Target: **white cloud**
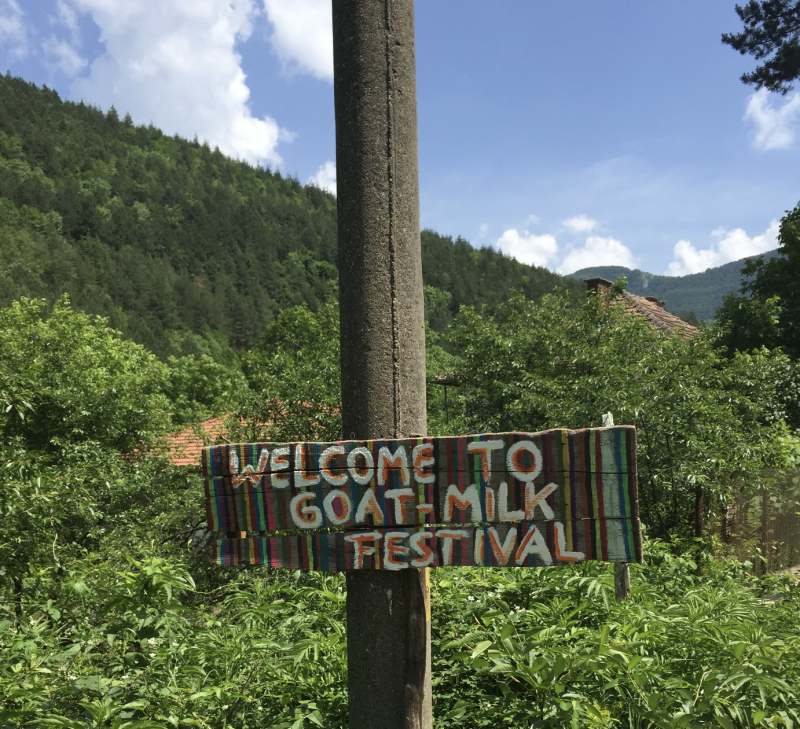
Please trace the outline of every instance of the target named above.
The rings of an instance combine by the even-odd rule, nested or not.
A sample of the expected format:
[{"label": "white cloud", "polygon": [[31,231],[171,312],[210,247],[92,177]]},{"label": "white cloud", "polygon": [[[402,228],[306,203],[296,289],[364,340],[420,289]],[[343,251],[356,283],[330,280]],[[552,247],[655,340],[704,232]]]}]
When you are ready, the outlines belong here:
[{"label": "white cloud", "polygon": [[484,238],[487,236],[489,228],[488,224],[484,223],[479,226],[479,231],[478,238]]},{"label": "white cloud", "polygon": [[594,235],[587,238],[584,246],[569,252],[558,268],[559,272],[566,274],[588,267],[616,265],[635,269],[638,261],[629,248],[616,239],[609,237],[603,237]]},{"label": "white cloud", "polygon": [[758,255],[778,247],[779,222],[775,219],[763,234],[750,238],[742,228],[729,231],[723,228],[715,230],[711,235],[717,239],[709,248],[699,250],[689,241],[681,240],[674,246],[673,256],[674,260],[669,264],[666,275],[680,276],[699,272],[750,256]]},{"label": "white cloud", "polygon": [[794,143],[796,118],[800,112],[800,94],[794,93],[778,108],[773,102],[775,97],[763,88],[751,95],[744,118],[755,123],[755,131],[754,146],[760,150],[784,149],[790,147]]},{"label": "white cloud", "polygon": [[520,233],[515,229],[507,229],[496,242],[499,249],[523,263],[531,265],[544,266],[555,256],[558,250],[558,245],[555,237],[549,234],[539,236],[526,232]]},{"label": "white cloud", "polygon": [[49,40],[44,44],[45,52],[53,64],[68,75],[75,76],[84,68],[89,64],[72,45],[66,41],[57,39],[55,36],[51,36]]},{"label": "white cloud", "polygon": [[318,78],[329,81],[333,81],[333,59],[332,10],[330,0],[264,0],[264,5],[269,19],[273,26],[273,33],[270,39],[274,49],[287,72],[306,72]]},{"label": "white cloud", "polygon": [[328,191],[335,195],[337,191],[336,182],[336,164],[332,161],[327,161],[317,170],[316,174],[309,178],[308,182],[320,188]]},{"label": "white cloud", "polygon": [[0,58],[8,64],[24,57],[28,51],[28,43],[27,30],[23,20],[24,14],[17,0],[0,0]]},{"label": "white cloud", "polygon": [[587,233],[593,230],[597,226],[597,222],[584,214],[578,215],[563,221],[563,225],[571,231],[581,233]]},{"label": "white cloud", "polygon": [[57,5],[57,18],[52,18],[51,21],[64,26],[69,30],[75,43],[79,43],[79,31],[78,14],[75,8],[71,6],[64,0],[58,0]]},{"label": "white cloud", "polygon": [[128,111],[137,123],[153,123],[168,132],[191,138],[196,135],[227,154],[256,163],[281,163],[276,148],[279,142],[291,138],[272,118],[253,118],[248,105],[249,91],[236,47],[238,41],[247,39],[251,31],[251,19],[257,11],[252,0],[168,0],[156,3],[150,0],[71,0],[73,7],[90,14],[100,29],[100,39],[106,51],[93,61],[89,77],[77,79],[72,86],[73,95],[103,108],[114,105],[121,115]]}]

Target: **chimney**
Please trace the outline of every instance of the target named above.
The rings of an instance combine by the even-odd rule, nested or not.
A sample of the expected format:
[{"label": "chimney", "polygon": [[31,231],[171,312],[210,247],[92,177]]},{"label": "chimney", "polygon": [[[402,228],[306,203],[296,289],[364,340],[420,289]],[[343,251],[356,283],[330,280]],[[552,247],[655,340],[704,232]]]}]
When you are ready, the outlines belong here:
[{"label": "chimney", "polygon": [[603,278],[593,278],[584,281],[587,286],[587,293],[595,292],[597,294],[610,292],[613,283]]},{"label": "chimney", "polygon": [[660,308],[664,308],[666,302],[663,300],[659,300],[657,297],[653,296],[648,296],[644,298],[646,300],[653,303],[657,304]]}]

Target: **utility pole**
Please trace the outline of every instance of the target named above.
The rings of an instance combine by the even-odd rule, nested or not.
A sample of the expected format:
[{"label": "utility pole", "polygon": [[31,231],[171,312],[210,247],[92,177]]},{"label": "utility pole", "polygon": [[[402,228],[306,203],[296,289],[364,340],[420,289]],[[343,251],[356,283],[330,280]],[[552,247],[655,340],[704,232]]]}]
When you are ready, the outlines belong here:
[{"label": "utility pole", "polygon": [[[341,340],[343,438],[348,439],[402,438],[426,434],[425,346],[419,208],[414,19],[414,0],[332,0],[333,18]],[[430,609],[427,571],[410,568],[397,571],[347,572],[349,729],[429,729],[432,725],[430,669]]]}]

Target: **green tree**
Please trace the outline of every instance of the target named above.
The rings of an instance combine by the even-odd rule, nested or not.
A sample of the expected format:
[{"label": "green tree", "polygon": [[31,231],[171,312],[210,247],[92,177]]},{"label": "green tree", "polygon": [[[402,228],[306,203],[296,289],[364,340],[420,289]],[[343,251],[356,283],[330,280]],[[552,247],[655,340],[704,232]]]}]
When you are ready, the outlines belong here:
[{"label": "green tree", "polygon": [[206,354],[198,356],[168,357],[169,381],[167,393],[172,403],[173,411],[173,424],[195,423],[216,416],[228,413],[247,389],[247,382],[240,370],[220,364]]},{"label": "green tree", "polygon": [[722,342],[730,352],[745,351],[764,346],[768,348],[780,347],[793,359],[800,358],[800,289],[797,283],[800,279],[800,204],[791,211],[787,211],[780,225],[778,255],[766,261],[761,258],[749,258],[741,270],[742,282],[739,294],[731,294],[725,297],[723,305],[717,312],[716,319],[720,326],[719,333]]},{"label": "green tree", "polygon": [[170,424],[170,404],[164,392],[167,387],[168,369],[140,345],[122,339],[119,332],[109,329],[104,320],[74,311],[65,296],[47,313],[46,301],[23,299],[0,311],[0,432],[5,443],[19,438],[31,450],[60,450],[72,443],[90,441],[128,453],[167,430]]},{"label": "green tree", "polygon": [[231,428],[243,438],[250,440],[337,440],[341,438],[341,401],[338,305],[328,303],[315,313],[304,307],[294,307],[282,311],[268,328],[261,341],[244,359],[244,369],[250,389],[232,418]]},{"label": "green tree", "polygon": [[755,85],[758,90],[763,87],[771,91],[786,94],[792,87],[792,82],[800,76],[800,0],[750,0],[745,6],[736,5],[736,11],[744,25],[744,30],[738,33],[724,33],[721,40],[744,55],[749,54],[758,60],[767,59],[752,72],[743,74],[741,80],[745,83]]},{"label": "green tree", "polygon": [[748,260],[742,270],[743,279],[742,292],[765,302],[776,296],[780,299],[780,313],[779,317],[780,335],[777,342],[792,359],[800,359],[800,268],[800,203],[792,211],[788,211],[781,221],[779,236],[779,255],[767,261],[757,258]]},{"label": "green tree", "polygon": [[780,321],[781,306],[779,297],[773,296],[763,301],[757,298],[731,293],[723,297],[723,304],[716,312],[717,335],[720,343],[731,357],[737,352],[746,352],[764,347],[771,349],[780,345],[782,331]]},{"label": "green tree", "polygon": [[40,580],[97,545],[122,514],[144,513],[159,493],[167,493],[167,502],[175,500],[178,475],[165,460],[148,455],[157,438],[169,428],[171,405],[164,393],[169,370],[141,346],[123,339],[102,320],[74,311],[64,297],[48,312],[44,301],[24,299],[0,311],[0,479],[0,513],[3,519],[0,540],[0,583],[11,583],[16,601],[22,597],[24,579]]},{"label": "green tree", "polygon": [[[713,337],[701,335],[688,339],[677,336],[667,337],[603,296],[592,296],[579,308],[565,294],[547,295],[537,305],[518,294],[491,313],[465,307],[454,323],[451,337],[465,354],[458,374],[462,389],[463,417],[460,432],[527,431],[558,427],[579,428],[599,425],[601,414],[611,410],[617,423],[637,425],[639,478],[642,519],[659,535],[694,534],[701,537],[708,516],[719,512],[738,477],[768,465],[782,464],[784,455],[777,437],[786,433],[782,422],[770,423],[768,403],[777,401],[772,374],[785,355],[763,351],[729,361],[717,354]],[[741,382],[759,382],[759,388],[743,393]]]}]

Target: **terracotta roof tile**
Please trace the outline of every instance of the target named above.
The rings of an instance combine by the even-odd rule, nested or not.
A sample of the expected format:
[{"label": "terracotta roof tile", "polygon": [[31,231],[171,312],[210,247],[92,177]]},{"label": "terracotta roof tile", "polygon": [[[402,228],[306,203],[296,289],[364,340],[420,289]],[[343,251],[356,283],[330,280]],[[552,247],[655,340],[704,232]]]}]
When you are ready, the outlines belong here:
[{"label": "terracotta roof tile", "polygon": [[[664,307],[666,303],[653,296],[642,297],[623,290],[622,296],[618,296],[616,300],[624,303],[628,310],[646,319],[654,328],[671,334],[676,332],[682,334],[684,338],[690,338],[696,335],[700,330],[667,311]],[[613,283],[603,278],[593,278],[585,281],[589,293],[596,292],[603,292],[607,295],[611,290]]]},{"label": "terracotta roof tile", "polygon": [[698,329],[665,309],[663,301],[659,301],[656,297],[643,297],[624,291],[619,300],[624,302],[627,309],[645,318],[656,329],[670,333],[679,333],[685,338],[690,338],[698,334]]},{"label": "terracotta roof tile", "polygon": [[217,417],[201,422],[172,435],[167,438],[172,462],[179,466],[201,466],[201,452],[203,447],[228,441],[226,429],[222,418]]}]

